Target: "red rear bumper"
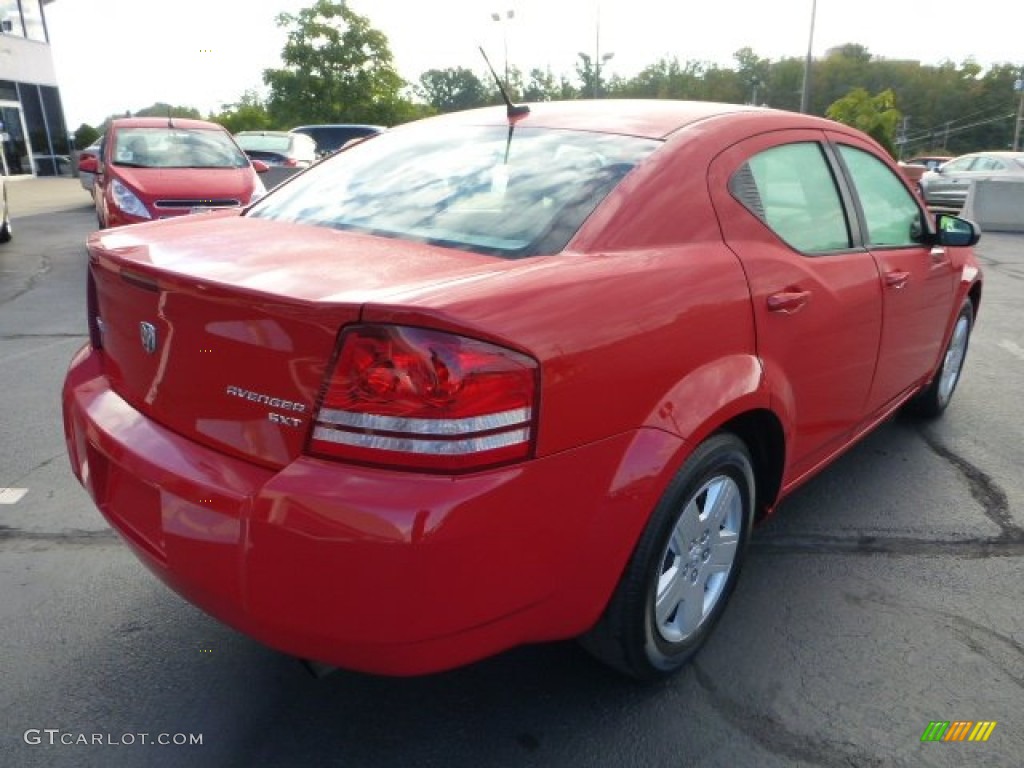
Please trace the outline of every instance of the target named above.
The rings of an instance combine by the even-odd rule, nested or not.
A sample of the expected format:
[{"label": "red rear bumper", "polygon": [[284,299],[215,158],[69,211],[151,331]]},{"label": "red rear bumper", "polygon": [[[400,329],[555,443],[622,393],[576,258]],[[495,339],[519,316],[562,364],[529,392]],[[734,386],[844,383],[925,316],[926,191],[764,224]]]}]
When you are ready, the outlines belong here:
[{"label": "red rear bumper", "polygon": [[73,469],[112,526],[130,543],[142,561],[178,593],[219,619],[284,652],[352,669],[385,674],[421,674],[466,663],[521,643],[573,637],[589,628],[600,615],[647,517],[681,453],[680,440],[657,430],[641,430],[525,464],[454,477],[366,468],[302,457],[278,472],[223,455],[165,429],[141,415],[109,388],[98,354],[86,347],[73,360],[64,388],[65,432]]}]

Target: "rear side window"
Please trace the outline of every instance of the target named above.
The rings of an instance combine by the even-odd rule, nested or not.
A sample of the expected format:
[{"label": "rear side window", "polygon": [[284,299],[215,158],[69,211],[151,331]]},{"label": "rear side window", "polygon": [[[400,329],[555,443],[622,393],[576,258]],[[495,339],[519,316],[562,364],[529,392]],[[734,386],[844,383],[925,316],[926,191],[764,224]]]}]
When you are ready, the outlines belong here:
[{"label": "rear side window", "polygon": [[735,173],[730,182],[731,193],[784,241],[796,250],[806,253],[818,253],[846,249],[851,246],[850,234],[845,212],[832,172],[820,145],[815,142],[801,142],[769,148],[752,157]]},{"label": "rear side window", "polygon": [[865,237],[867,244],[873,246],[905,246],[917,244],[922,234],[922,213],[911,194],[899,178],[882,162],[871,154],[847,145],[839,145],[839,152],[848,170],[860,202],[867,230]]}]

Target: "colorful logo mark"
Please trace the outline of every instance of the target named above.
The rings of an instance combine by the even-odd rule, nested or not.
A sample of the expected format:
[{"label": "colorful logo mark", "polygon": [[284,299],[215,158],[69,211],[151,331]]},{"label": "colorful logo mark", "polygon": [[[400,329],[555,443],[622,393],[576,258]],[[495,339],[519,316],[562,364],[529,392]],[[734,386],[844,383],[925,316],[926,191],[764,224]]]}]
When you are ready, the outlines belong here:
[{"label": "colorful logo mark", "polygon": [[954,742],[971,741],[982,742],[988,740],[997,724],[997,721],[931,721],[924,731],[921,737],[921,742]]}]

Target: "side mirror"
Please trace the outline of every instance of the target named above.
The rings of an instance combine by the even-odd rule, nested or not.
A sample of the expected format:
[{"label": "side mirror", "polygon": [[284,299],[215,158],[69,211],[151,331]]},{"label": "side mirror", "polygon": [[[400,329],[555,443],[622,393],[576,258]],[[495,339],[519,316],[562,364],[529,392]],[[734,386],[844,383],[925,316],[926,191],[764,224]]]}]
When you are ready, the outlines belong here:
[{"label": "side mirror", "polygon": [[251,164],[256,173],[260,174],[265,173],[270,170],[270,166],[269,166],[263,161],[256,159],[251,160]]},{"label": "side mirror", "polygon": [[79,158],[78,167],[80,172],[94,173],[98,173],[98,159],[92,155],[86,155]]},{"label": "side mirror", "polygon": [[981,232],[978,226],[972,221],[948,214],[937,214],[936,219],[937,244],[943,246],[959,247],[975,245],[979,241]]}]

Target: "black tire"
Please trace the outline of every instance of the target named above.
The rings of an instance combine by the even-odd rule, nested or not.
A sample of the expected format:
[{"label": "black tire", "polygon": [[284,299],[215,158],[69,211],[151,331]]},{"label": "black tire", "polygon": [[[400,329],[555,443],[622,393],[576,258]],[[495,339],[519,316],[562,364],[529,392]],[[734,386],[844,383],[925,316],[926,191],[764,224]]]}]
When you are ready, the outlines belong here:
[{"label": "black tire", "polygon": [[0,226],[0,243],[6,243],[12,240],[13,235],[10,220],[5,220]]},{"label": "black tire", "polygon": [[943,361],[930,384],[916,396],[909,401],[908,408],[913,414],[927,418],[935,418],[941,415],[949,405],[962,374],[974,321],[974,308],[970,298],[965,298],[954,323],[953,330],[943,355]]},{"label": "black tire", "polygon": [[[752,461],[746,445],[733,434],[721,433],[700,444],[673,479],[652,514],[601,620],[580,642],[599,659],[628,676],[640,680],[653,680],[668,676],[683,667],[708,638],[737,581],[753,520],[755,485]],[[691,592],[696,599],[687,601],[683,591]],[[663,605],[656,605],[660,590]],[[731,556],[727,567],[723,561]]]}]

